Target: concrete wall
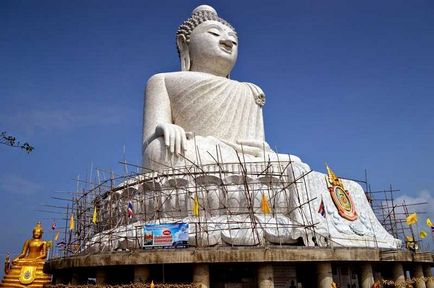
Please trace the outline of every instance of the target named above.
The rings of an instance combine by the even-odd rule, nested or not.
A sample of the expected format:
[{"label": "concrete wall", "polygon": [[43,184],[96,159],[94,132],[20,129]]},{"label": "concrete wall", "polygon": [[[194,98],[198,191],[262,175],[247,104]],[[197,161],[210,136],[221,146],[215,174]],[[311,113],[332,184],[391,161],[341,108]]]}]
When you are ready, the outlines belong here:
[{"label": "concrete wall", "polygon": [[256,248],[243,247],[237,248],[225,247],[216,249],[210,248],[198,248],[155,250],[138,250],[131,252],[114,252],[91,255],[70,257],[62,259],[55,259],[48,261],[45,268],[49,272],[64,268],[101,266],[122,265],[159,264],[184,263],[216,263],[239,262],[288,262],[337,261],[382,261],[387,262],[391,261],[408,262],[433,263],[433,259],[431,253],[420,253],[413,255],[409,252],[401,251],[391,251],[383,252],[377,249],[359,248],[337,248],[333,249],[325,248],[310,248],[306,247],[292,248],[274,247],[276,248]]}]

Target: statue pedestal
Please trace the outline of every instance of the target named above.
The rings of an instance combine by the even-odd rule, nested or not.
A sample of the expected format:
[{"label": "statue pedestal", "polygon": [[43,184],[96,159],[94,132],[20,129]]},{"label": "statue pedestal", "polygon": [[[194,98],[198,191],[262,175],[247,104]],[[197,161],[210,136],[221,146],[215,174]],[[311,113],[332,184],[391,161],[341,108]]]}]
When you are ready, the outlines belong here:
[{"label": "statue pedestal", "polygon": [[[143,248],[145,244],[143,226],[176,223],[188,224],[188,245],[196,247],[219,246],[297,245],[302,241],[305,246],[334,247],[362,247],[396,249],[400,246],[400,241],[394,238],[379,223],[361,186],[355,181],[334,179],[340,186],[328,186],[326,180],[327,174],[304,170],[304,166],[298,163],[271,162],[223,163],[219,165],[187,166],[156,173],[146,173],[127,181],[113,191],[109,191],[101,202],[101,225],[107,225],[85,245],[86,253]],[[140,220],[126,218],[123,210],[118,208],[127,204],[118,204],[119,199],[130,199],[135,213],[140,216]],[[348,210],[354,213],[342,213]]]},{"label": "statue pedestal", "polygon": [[21,266],[13,265],[8,274],[5,274],[3,279],[1,283],[0,282],[0,287],[21,287],[42,288],[46,284],[51,283],[51,275],[46,274],[43,272],[43,268],[44,262],[39,262],[30,265],[28,264]]}]

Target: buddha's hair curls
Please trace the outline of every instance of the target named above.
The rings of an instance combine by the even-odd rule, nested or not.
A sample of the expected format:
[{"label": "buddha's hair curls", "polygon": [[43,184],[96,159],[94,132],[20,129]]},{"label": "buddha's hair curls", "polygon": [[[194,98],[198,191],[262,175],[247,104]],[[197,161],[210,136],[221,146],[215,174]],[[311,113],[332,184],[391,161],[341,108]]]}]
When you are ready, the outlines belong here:
[{"label": "buddha's hair curls", "polygon": [[[182,23],[179,27],[176,33],[176,37],[182,34],[185,38],[187,43],[189,44],[192,31],[199,25],[204,22],[209,21],[215,21],[219,22],[228,27],[236,33],[236,32],[233,26],[225,20],[219,17],[216,12],[211,6],[203,5],[193,10],[192,16]],[[180,53],[180,49],[177,45],[178,53]]]}]

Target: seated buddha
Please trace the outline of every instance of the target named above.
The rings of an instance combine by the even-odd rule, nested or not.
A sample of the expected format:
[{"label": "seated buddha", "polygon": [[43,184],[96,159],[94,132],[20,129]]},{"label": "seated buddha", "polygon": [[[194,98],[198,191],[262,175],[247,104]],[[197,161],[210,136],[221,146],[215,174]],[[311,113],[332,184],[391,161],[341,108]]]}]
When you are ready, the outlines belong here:
[{"label": "seated buddha", "polygon": [[[263,114],[262,110],[265,103],[265,95],[261,88],[254,84],[232,80],[230,74],[237,60],[239,41],[234,28],[226,21],[220,18],[211,6],[202,5],[193,10],[191,17],[181,24],[177,32],[176,39],[181,65],[181,71],[153,75],[147,82],[144,111],[143,138],[143,164],[145,171],[161,171],[174,167],[197,166],[205,172],[200,174],[178,173],[160,175],[158,188],[153,181],[148,194],[146,207],[148,224],[178,222],[189,223],[189,245],[211,246],[224,243],[230,245],[257,245],[266,241],[277,244],[297,244],[301,239],[306,246],[327,246],[330,241],[335,245],[392,248],[399,247],[400,243],[384,229],[376,218],[361,186],[354,181],[340,180],[330,171],[326,174],[310,170],[309,166],[295,156],[275,153],[265,141]],[[223,174],[216,173],[215,167],[222,168]]]},{"label": "seated buddha", "polygon": [[33,235],[32,239],[26,240],[24,244],[21,252],[11,263],[18,266],[27,265],[31,264],[44,262],[47,255],[47,242],[42,240],[43,229],[40,223],[37,223],[33,230]]},{"label": "seated buddha", "polygon": [[145,169],[159,171],[175,166],[215,164],[223,162],[227,163],[277,161],[289,161],[290,159],[303,165],[308,169],[297,157],[273,152],[265,141],[262,109],[265,103],[265,94],[256,84],[237,82],[229,77],[237,59],[238,49],[238,38],[234,28],[226,21],[220,18],[212,7],[202,4],[194,10],[191,17],[180,26],[177,32],[176,42],[181,62],[181,71],[157,74],[152,76],[147,83],[144,113],[143,142],[143,162]]},{"label": "seated buddha", "polygon": [[[37,223],[33,230],[33,235],[32,239],[26,240],[23,246],[21,253],[12,261],[12,265],[5,263],[5,275],[0,285],[0,287],[26,287],[28,286],[37,288],[38,287],[42,287],[46,284],[51,282],[51,276],[44,273],[43,270],[43,266],[47,257],[48,245],[47,241],[42,240],[43,229],[40,223]],[[9,262],[8,258],[5,262]]]}]

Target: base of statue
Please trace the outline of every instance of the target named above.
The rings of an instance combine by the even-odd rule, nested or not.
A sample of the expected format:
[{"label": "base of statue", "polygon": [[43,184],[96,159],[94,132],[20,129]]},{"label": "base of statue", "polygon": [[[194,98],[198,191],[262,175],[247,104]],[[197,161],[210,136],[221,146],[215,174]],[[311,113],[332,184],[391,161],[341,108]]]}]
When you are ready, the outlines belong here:
[{"label": "base of statue", "polygon": [[0,283],[0,287],[21,287],[42,288],[46,284],[51,283],[51,275],[45,274],[43,271],[43,267],[44,263],[43,261],[31,264],[26,264],[22,266],[14,265],[11,268],[8,273],[4,275],[2,282]]},{"label": "base of statue", "polygon": [[119,205],[116,198],[130,199],[134,210],[141,219],[128,219],[113,226],[108,226],[99,233],[95,234],[86,244],[85,251],[89,253],[118,250],[126,250],[156,246],[155,242],[148,244],[149,240],[156,241],[160,232],[145,233],[143,228],[158,229],[170,223],[185,223],[188,227],[188,245],[195,247],[227,246],[296,245],[328,247],[362,247],[392,249],[398,249],[402,243],[383,228],[376,217],[362,187],[354,181],[340,179],[330,170],[327,174],[305,170],[305,166],[297,163],[267,162],[269,163],[226,163],[219,165],[195,166],[151,174],[145,174],[128,182],[128,188],[108,193],[101,206],[101,223],[113,223],[109,216],[122,217],[115,214]]}]

